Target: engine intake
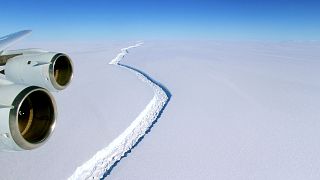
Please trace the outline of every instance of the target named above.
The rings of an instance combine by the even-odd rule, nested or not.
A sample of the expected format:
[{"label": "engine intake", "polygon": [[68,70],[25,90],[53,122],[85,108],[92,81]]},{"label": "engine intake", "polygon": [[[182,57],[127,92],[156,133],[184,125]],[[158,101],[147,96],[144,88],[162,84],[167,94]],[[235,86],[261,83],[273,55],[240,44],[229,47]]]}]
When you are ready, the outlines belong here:
[{"label": "engine intake", "polygon": [[63,54],[59,53],[53,57],[51,63],[50,62],[49,73],[50,79],[53,85],[56,89],[61,90],[67,87],[71,81],[71,80],[73,76],[73,67],[71,61],[69,57]]},{"label": "engine intake", "polygon": [[[0,132],[2,135],[2,140],[0,143],[0,149],[5,150],[30,150],[39,147],[45,143],[52,133],[55,127],[57,113],[56,108],[56,104],[51,94],[46,90],[42,88],[34,86],[26,87],[19,85],[13,85],[1,91],[2,96],[7,96],[7,98],[0,98],[1,103],[7,103],[12,101],[11,108],[4,108],[0,109],[0,115],[1,121],[0,128]],[[10,93],[13,89],[17,90],[15,94]],[[4,121],[7,117],[8,121]]]}]

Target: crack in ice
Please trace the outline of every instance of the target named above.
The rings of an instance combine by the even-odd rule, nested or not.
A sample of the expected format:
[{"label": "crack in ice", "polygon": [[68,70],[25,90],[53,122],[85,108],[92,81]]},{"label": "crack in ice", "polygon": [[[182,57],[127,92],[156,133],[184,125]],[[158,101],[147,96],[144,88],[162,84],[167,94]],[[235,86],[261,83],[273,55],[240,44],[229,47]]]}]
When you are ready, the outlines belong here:
[{"label": "crack in ice", "polygon": [[120,61],[129,53],[129,49],[135,48],[140,46],[144,43],[141,42],[136,44],[136,45],[121,49],[121,53],[116,56],[116,58],[112,59],[109,64],[116,65],[120,67],[125,68],[132,72],[136,74],[139,79],[143,82],[149,85],[154,91],[154,95],[152,99],[142,112],[138,116],[130,125],[126,130],[115,139],[105,148],[97,152],[91,159],[86,162],[81,166],[77,168],[73,175],[68,180],[87,179],[100,179],[106,177],[117,163],[130,152],[130,150],[136,146],[144,136],[151,128],[160,116],[162,112],[166,106],[171,96],[169,91],[163,86],[155,81],[150,77],[146,74],[139,70],[128,65],[120,64]]}]

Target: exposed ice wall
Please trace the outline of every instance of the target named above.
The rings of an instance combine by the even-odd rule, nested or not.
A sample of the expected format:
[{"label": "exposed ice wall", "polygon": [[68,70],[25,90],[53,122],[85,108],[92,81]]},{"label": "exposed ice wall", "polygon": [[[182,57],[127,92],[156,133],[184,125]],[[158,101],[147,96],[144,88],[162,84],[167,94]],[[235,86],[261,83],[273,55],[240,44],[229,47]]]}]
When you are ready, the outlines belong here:
[{"label": "exposed ice wall", "polygon": [[144,43],[138,43],[136,45],[121,49],[121,53],[120,53],[108,64],[115,65],[120,67],[125,68],[132,72],[142,81],[151,87],[154,92],[154,96],[146,107],[130,125],[126,130],[115,139],[105,148],[96,153],[92,158],[76,169],[72,176],[69,177],[69,180],[87,179],[98,179],[103,178],[104,174],[114,166],[125,154],[127,152],[137,144],[140,138],[144,136],[148,130],[157,119],[164,108],[169,99],[168,95],[165,90],[155,83],[146,75],[145,75],[138,70],[125,65],[119,64],[122,59],[127,55],[130,49],[138,47]]}]

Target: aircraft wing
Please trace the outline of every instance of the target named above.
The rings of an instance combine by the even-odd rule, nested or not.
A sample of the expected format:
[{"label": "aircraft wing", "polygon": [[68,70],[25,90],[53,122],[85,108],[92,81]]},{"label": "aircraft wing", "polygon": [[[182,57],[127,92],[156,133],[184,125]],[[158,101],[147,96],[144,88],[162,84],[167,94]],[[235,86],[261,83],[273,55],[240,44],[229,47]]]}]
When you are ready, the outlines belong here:
[{"label": "aircraft wing", "polygon": [[3,50],[4,50],[15,43],[16,42],[23,38],[32,32],[30,31],[32,30],[22,30],[24,31],[20,31],[9,35],[3,36],[5,37],[0,37],[0,54],[1,54]]}]

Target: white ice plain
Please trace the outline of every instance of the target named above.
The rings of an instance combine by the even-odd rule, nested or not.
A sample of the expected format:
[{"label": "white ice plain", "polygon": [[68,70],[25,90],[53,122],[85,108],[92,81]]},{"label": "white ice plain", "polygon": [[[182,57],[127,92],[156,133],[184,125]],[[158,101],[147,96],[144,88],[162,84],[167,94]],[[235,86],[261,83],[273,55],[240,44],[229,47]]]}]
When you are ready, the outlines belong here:
[{"label": "white ice plain", "polygon": [[86,179],[100,179],[106,177],[110,173],[117,163],[139,143],[145,135],[152,127],[152,126],[160,116],[165,107],[169,100],[170,93],[166,90],[160,85],[148,76],[139,70],[132,67],[121,64],[121,62],[131,49],[139,47],[144,43],[137,43],[136,45],[121,49],[121,51],[115,58],[111,60],[109,64],[118,66],[127,70],[134,73],[139,79],[147,85],[151,87],[154,93],[154,96],[149,103],[133,122],[129,126],[127,129],[116,138],[105,148],[96,153],[91,159],[79,167],[77,169],[69,179],[69,180]]},{"label": "white ice plain", "polygon": [[[187,41],[183,42],[145,41],[144,45],[130,51],[123,63],[141,70],[168,88],[172,95],[170,102],[150,132],[134,149],[113,168],[107,179],[287,179],[320,179],[320,130],[320,83],[319,79],[320,55],[320,42],[284,42],[280,43],[252,42]],[[154,95],[152,90],[126,69],[107,64],[118,55],[120,49],[135,44],[131,42],[91,44],[57,46],[52,48],[69,53],[74,60],[76,72],[73,84],[66,91],[56,94],[60,116],[55,133],[47,144],[35,151],[14,153],[1,153],[1,175],[7,179],[67,179],[75,170],[118,137],[144,109]]]}]

